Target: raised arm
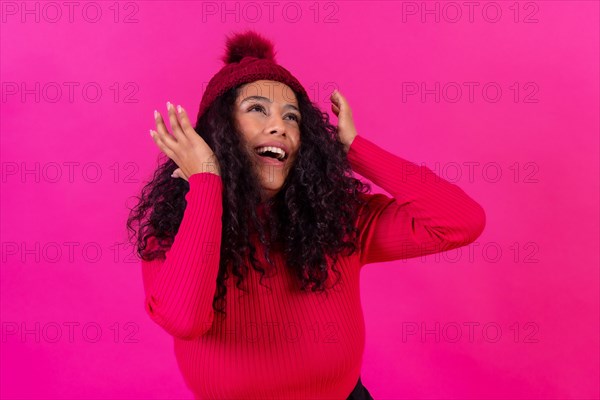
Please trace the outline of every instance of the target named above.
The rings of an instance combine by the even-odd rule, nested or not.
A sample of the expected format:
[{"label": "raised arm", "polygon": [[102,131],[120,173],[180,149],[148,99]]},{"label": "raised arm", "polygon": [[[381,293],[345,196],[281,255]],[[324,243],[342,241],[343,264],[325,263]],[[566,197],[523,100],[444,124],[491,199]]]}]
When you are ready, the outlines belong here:
[{"label": "raised arm", "polygon": [[427,255],[463,246],[475,241],[483,231],[486,223],[486,216],[483,208],[460,188],[438,176],[429,168],[410,162],[383,149],[360,135],[356,135],[348,151],[348,159],[354,171],[389,192],[394,198],[381,194],[365,195],[371,210],[358,218],[358,226],[360,230],[361,266],[370,263],[384,262]]},{"label": "raised arm", "polygon": [[145,308],[151,319],[173,336],[183,339],[192,339],[202,335],[212,326],[213,316],[212,303],[216,288],[216,280],[219,268],[222,224],[222,181],[220,176],[212,173],[196,173],[189,176],[190,189],[185,197],[187,204],[179,229],[170,248],[165,254],[165,259],[156,259],[150,262],[142,260],[142,270],[145,295]]}]

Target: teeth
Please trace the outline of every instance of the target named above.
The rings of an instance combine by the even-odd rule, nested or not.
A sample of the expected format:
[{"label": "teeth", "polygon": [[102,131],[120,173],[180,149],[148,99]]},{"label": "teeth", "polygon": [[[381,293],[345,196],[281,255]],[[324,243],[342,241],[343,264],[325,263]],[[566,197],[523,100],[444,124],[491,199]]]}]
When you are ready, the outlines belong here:
[{"label": "teeth", "polygon": [[282,160],[286,155],[285,151],[277,147],[267,146],[265,147],[260,147],[256,149],[257,154],[262,154],[268,151],[281,155],[277,159]]}]

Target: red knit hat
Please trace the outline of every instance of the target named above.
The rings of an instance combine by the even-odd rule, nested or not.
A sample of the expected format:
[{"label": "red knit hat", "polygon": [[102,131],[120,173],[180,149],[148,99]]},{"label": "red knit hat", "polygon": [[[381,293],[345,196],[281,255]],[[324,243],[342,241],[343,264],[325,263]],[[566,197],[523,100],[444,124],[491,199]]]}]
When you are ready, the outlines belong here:
[{"label": "red knit hat", "polygon": [[243,33],[237,33],[227,38],[225,55],[221,59],[225,64],[219,72],[210,80],[202,98],[197,118],[198,120],[217,97],[233,87],[258,80],[271,80],[281,82],[287,85],[296,92],[308,96],[305,90],[298,80],[286,69],[276,63],[273,43],[252,30],[248,30]]}]

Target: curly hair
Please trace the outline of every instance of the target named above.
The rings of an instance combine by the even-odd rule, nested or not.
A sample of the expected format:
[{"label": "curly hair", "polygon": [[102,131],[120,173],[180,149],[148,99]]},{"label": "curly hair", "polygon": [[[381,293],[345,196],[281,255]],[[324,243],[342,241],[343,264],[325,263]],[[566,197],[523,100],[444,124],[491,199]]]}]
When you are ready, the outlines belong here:
[{"label": "curly hair", "polygon": [[[297,277],[300,290],[323,291],[329,275],[327,262],[332,261],[332,270],[339,280],[340,272],[335,268],[339,254],[350,255],[358,249],[358,229],[355,224],[361,206],[367,203],[364,194],[371,191],[370,185],[352,177],[351,168],[342,144],[337,137],[337,128],[330,123],[329,116],[307,97],[296,93],[302,119],[300,126],[301,144],[296,158],[280,191],[267,201],[268,211],[264,220],[257,215],[256,208],[261,201],[260,181],[233,117],[235,102],[241,86],[231,89],[216,99],[196,123],[195,130],[206,142],[214,152],[218,161],[223,185],[222,203],[223,207],[220,258],[216,293],[213,300],[213,310],[224,315],[226,289],[225,282],[232,273],[236,278],[236,288],[249,292],[241,287],[248,270],[246,256],[255,270],[261,272],[260,285],[265,275],[265,270],[255,257],[256,249],[249,238],[251,232],[258,232],[259,241],[264,246],[265,258],[272,267],[269,250],[283,250],[287,264]],[[170,177],[178,165],[168,157],[155,171],[152,180],[143,187],[137,205],[131,209],[127,222],[129,242],[134,239],[138,257],[148,261],[163,257],[172,243],[182,220],[186,204],[185,195],[189,190],[189,181]],[[153,237],[158,247],[148,246],[148,240]]]}]

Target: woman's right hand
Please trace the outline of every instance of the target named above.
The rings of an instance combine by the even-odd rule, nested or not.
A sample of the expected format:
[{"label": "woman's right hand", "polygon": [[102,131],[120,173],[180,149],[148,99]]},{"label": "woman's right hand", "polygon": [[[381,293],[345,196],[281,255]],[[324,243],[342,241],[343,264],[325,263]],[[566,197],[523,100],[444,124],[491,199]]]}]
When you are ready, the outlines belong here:
[{"label": "woman's right hand", "polygon": [[167,107],[169,117],[170,125],[173,131],[173,135],[170,134],[167,129],[160,113],[155,110],[156,131],[149,130],[155,142],[162,152],[175,162],[179,168],[174,171],[172,176],[182,178],[188,181],[189,176],[196,173],[209,172],[220,176],[220,170],[218,162],[214,153],[201,136],[195,131],[190,122],[186,112],[181,106],[178,106],[178,113],[176,113],[175,108],[169,101]]}]

